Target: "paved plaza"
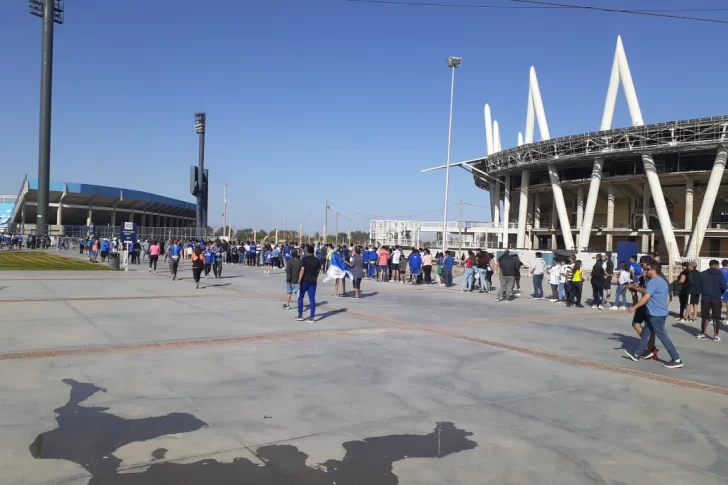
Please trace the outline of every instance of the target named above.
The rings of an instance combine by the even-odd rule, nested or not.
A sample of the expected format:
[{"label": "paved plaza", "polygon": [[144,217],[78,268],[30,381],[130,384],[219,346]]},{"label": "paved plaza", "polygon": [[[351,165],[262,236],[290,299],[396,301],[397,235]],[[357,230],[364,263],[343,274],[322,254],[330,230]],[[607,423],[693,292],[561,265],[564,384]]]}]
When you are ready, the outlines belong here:
[{"label": "paved plaza", "polygon": [[403,484],[724,484],[728,482],[728,342],[696,341],[697,328],[670,322],[667,328],[686,365],[682,370],[668,370],[656,361],[633,363],[621,351],[638,343],[626,312],[576,309],[523,297],[512,303],[494,303],[494,295],[464,294],[457,290],[364,281],[362,299],[333,297],[333,282],[319,284],[316,323],[294,322],[295,311],[284,311],[284,272],[225,266],[223,279],[209,279],[196,291],[188,262],[180,270],[181,279],[173,283],[164,264],[155,276],[139,265],[128,272],[0,272],[0,484],[238,484],[242,485]]}]

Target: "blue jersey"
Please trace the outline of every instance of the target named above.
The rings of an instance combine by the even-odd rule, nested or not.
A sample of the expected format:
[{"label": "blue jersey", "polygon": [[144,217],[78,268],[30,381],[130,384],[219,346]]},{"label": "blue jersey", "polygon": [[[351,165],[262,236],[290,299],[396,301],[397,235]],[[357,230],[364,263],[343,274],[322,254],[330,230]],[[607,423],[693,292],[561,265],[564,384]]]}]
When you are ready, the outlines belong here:
[{"label": "blue jersey", "polygon": [[250,247],[248,254],[250,255],[254,255],[256,252],[256,245],[252,244]]},{"label": "blue jersey", "polygon": [[214,255],[214,260],[217,262],[222,260],[222,254],[220,250],[217,246],[213,246],[211,249]]},{"label": "blue jersey", "polygon": [[267,251],[264,254],[264,260],[265,264],[270,264],[271,262],[271,252]]},{"label": "blue jersey", "polygon": [[280,250],[277,248],[273,248],[271,256],[274,258],[279,258],[280,256]]},{"label": "blue jersey", "polygon": [[322,257],[322,252],[320,247],[315,249],[315,255],[317,259],[321,259]]},{"label": "blue jersey", "polygon": [[181,254],[182,254],[182,249],[180,245],[178,244],[174,244],[169,247],[168,252],[170,261],[175,262],[179,262]]},{"label": "blue jersey", "polygon": [[639,282],[639,278],[642,274],[643,270],[640,264],[636,262],[634,262],[630,265],[633,271],[634,277],[633,283],[638,284]]},{"label": "blue jersey", "polygon": [[422,265],[422,259],[420,254],[418,253],[412,253],[409,258],[409,263],[411,270],[415,271],[416,269],[418,272]]},{"label": "blue jersey", "polygon": [[283,253],[284,257],[286,260],[291,258],[291,251],[290,247],[286,246],[283,249]]},{"label": "blue jersey", "polygon": [[211,250],[207,249],[203,251],[203,253],[205,264],[212,264],[214,259],[213,253]]}]

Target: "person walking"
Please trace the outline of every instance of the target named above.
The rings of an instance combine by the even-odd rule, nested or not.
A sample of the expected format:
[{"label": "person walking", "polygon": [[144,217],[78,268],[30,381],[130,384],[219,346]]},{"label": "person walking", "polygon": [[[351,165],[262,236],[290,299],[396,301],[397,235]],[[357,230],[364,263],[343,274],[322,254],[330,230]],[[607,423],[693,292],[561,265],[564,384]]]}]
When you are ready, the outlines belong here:
[{"label": "person walking", "polygon": [[320,263],[314,255],[314,250],[313,246],[309,245],[306,247],[307,255],[301,260],[302,266],[299,272],[298,281],[299,288],[298,303],[298,313],[296,317],[296,321],[303,321],[303,303],[304,295],[308,295],[310,307],[310,316],[307,322],[311,323],[315,323],[315,296],[317,284],[317,280],[320,270]]},{"label": "person walking", "polygon": [[592,309],[597,309],[604,310],[602,298],[604,294],[605,277],[606,277],[601,254],[596,254],[596,261],[592,269],[590,278],[592,287],[593,296],[592,305]]},{"label": "person walking", "polygon": [[498,260],[498,263],[500,271],[500,282],[498,290],[498,295],[495,302],[499,302],[503,301],[508,302],[513,290],[516,277],[516,273],[520,271],[519,269],[520,261],[517,262],[514,257],[510,254],[510,250],[506,249],[505,251]]},{"label": "person walking", "polygon": [[453,283],[453,273],[454,259],[453,255],[451,251],[445,251],[442,258],[442,281],[444,282],[440,284],[446,287],[451,287]]},{"label": "person walking", "polygon": [[181,260],[183,249],[176,238],[169,247],[167,251],[167,255],[169,258],[169,265],[171,276],[172,281],[176,280],[177,276],[178,267]]},{"label": "person walking", "polygon": [[614,304],[609,308],[612,310],[625,310],[627,307],[627,300],[626,295],[627,287],[630,283],[630,275],[627,264],[623,262],[617,276],[617,284]]},{"label": "person walking", "polygon": [[[204,267],[205,279],[208,279],[210,273],[214,262],[214,254],[211,248],[211,244],[206,244],[203,252],[202,252],[204,259]],[[194,247],[198,248],[197,246]]]},{"label": "person walking", "polygon": [[[689,269],[687,277],[687,291],[689,296],[688,301],[689,306],[687,311],[688,321],[697,322],[698,312],[698,308],[700,301],[701,290],[700,285],[700,273],[697,269],[697,264],[694,262],[689,262]],[[690,311],[690,310],[692,310],[692,316]]]},{"label": "person walking", "polygon": [[541,252],[536,252],[536,258],[531,269],[531,273],[533,278],[533,285],[534,289],[533,298],[539,300],[543,300],[544,296],[543,289],[543,282],[546,264]]},{"label": "person walking", "polygon": [[646,324],[643,328],[638,349],[633,353],[625,349],[627,356],[634,361],[644,360],[652,357],[654,353],[647,350],[650,337],[654,333],[663,344],[670,355],[671,361],[663,365],[667,368],[672,369],[680,368],[684,365],[667,332],[665,326],[666,319],[669,313],[668,308],[669,284],[662,274],[660,263],[653,261],[647,265],[647,281],[644,294],[637,304],[628,309],[629,313],[633,313],[642,307],[646,307]]},{"label": "person walking", "polygon": [[302,261],[298,252],[294,250],[291,254],[291,258],[286,261],[285,271],[286,283],[286,294],[285,301],[283,308],[287,310],[291,310],[290,303],[293,293],[298,297],[300,289],[298,282],[298,278],[302,265]]},{"label": "person walking", "polygon": [[611,251],[606,251],[603,264],[604,276],[604,292],[601,300],[604,305],[608,305],[610,301],[611,297],[611,292],[612,282],[614,275],[615,269],[615,265],[612,259],[612,255]]},{"label": "person walking", "polygon": [[[150,253],[149,256],[149,272],[153,271],[156,275],[157,264],[159,256],[161,249],[157,241],[153,240],[151,244],[149,249]],[[136,258],[138,258],[138,250],[135,248],[138,243],[134,243],[134,247],[133,251]]]},{"label": "person walking", "polygon": [[696,336],[700,340],[707,340],[706,331],[709,322],[712,318],[714,330],[713,341],[720,341],[719,330],[721,320],[722,302],[722,297],[728,288],[725,278],[719,269],[720,263],[716,260],[709,261],[709,268],[701,273],[700,283],[702,300],[701,318],[702,316],[701,332]]},{"label": "person walking", "polygon": [[199,289],[200,282],[200,278],[201,274],[205,267],[204,258],[202,251],[199,247],[195,247],[191,258],[193,278],[196,285],[196,289]]},{"label": "person walking", "polygon": [[689,296],[687,288],[687,280],[689,272],[689,267],[687,262],[683,262],[681,266],[681,272],[678,277],[679,291],[679,297],[680,309],[678,319],[678,323],[686,323],[689,321],[688,314],[688,300]]}]

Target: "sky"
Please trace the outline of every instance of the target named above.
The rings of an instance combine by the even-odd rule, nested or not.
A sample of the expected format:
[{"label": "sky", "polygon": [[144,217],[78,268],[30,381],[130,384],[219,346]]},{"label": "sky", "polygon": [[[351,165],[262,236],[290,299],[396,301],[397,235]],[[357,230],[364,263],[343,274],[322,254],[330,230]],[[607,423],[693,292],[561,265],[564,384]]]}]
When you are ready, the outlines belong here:
[{"label": "sky", "polygon": [[[322,231],[326,200],[330,200],[329,234],[339,211],[339,231],[368,229],[369,219],[423,214],[412,219],[441,220],[444,199],[445,171],[419,172],[446,162],[451,73],[444,62],[449,55],[464,58],[456,74],[452,148],[452,162],[485,156],[483,106],[488,102],[500,125],[503,148],[513,147],[525,125],[529,67],[535,65],[552,137],[599,130],[617,36],[622,35],[645,123],[719,115],[728,113],[728,64],[722,61],[728,25],[558,9],[478,9],[355,3],[344,0],[128,0],[122,1],[65,0],[65,24],[56,27],[55,46],[51,180],[137,189],[194,202],[189,192],[189,166],[198,162],[193,113],[207,112],[206,165],[210,172],[209,225],[222,226],[222,181],[228,182],[228,221],[236,228],[283,228]],[[27,1],[17,0],[0,4],[0,99],[4,115],[0,117],[0,193],[16,194],[25,175],[37,178],[41,20],[28,14]],[[450,202],[464,201],[464,220],[490,221],[489,198],[463,169],[452,169]],[[572,3],[641,9],[726,8],[725,0],[567,0]],[[613,126],[632,125],[621,92]],[[440,0],[444,3],[516,6],[506,0]],[[728,19],[728,12],[694,12],[690,15]],[[450,208],[450,220],[458,219],[457,206]]]}]

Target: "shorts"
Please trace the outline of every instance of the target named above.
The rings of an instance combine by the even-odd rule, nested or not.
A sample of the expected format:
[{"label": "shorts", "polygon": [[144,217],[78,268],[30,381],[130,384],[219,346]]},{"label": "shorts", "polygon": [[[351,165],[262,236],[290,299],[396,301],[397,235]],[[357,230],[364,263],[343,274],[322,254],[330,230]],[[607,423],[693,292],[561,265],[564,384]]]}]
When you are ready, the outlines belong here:
[{"label": "shorts", "polygon": [[721,296],[722,301],[727,302],[728,302],[728,290]]},{"label": "shorts", "polygon": [[108,255],[108,251],[101,251],[101,253],[100,253],[102,258],[106,258]]},{"label": "shorts", "polygon": [[410,274],[413,276],[419,276],[420,272],[420,268],[411,268],[410,270]]},{"label": "shorts", "polygon": [[384,272],[387,271],[388,267],[387,265],[379,265],[378,268],[380,272]]},{"label": "shorts", "polygon": [[709,319],[717,320],[721,320],[722,304],[721,299],[717,298],[703,298],[701,310],[701,315],[704,320],[711,320]]},{"label": "shorts", "polygon": [[689,297],[688,304],[693,305],[698,305],[700,302],[700,294],[690,294]]},{"label": "shorts", "polygon": [[612,278],[606,278],[604,283],[604,287],[602,287],[606,290],[610,290],[612,285]]},{"label": "shorts", "polygon": [[362,278],[354,278],[353,281],[353,285],[354,289],[361,289],[361,284]]},{"label": "shorts", "polygon": [[631,325],[640,325],[646,322],[646,308],[647,307],[643,306],[636,309],[634,315]]},{"label": "shorts", "polygon": [[296,283],[287,283],[286,286],[286,294],[288,295],[295,294],[293,293],[298,294],[299,290],[298,284]]}]

